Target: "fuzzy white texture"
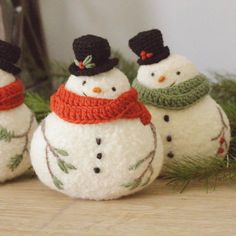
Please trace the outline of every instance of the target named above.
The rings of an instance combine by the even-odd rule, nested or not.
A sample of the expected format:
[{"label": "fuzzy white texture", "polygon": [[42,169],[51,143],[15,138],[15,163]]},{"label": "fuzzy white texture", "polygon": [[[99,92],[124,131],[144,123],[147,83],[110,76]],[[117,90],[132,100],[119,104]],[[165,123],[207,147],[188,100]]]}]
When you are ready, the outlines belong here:
[{"label": "fuzzy white texture", "polygon": [[[219,147],[219,140],[212,141],[210,140],[219,134],[223,126],[218,109],[219,108],[223,116],[224,121],[229,128],[229,122],[224,112],[216,102],[208,95],[207,95],[195,104],[188,108],[180,110],[170,110],[158,108],[150,105],[147,106],[152,115],[152,120],[158,131],[161,135],[164,147],[164,152],[165,162],[169,162],[173,160],[179,160],[186,157],[208,157],[215,156]],[[140,83],[149,88],[154,89],[168,87],[174,83],[176,84],[191,79],[199,73],[193,63],[184,57],[179,55],[170,55],[169,57],[161,61],[161,62],[146,66],[140,66],[137,78]],[[230,138],[230,128],[225,129],[225,138],[227,143],[229,144]],[[166,157],[169,152],[173,152],[174,156],[173,158]],[[169,122],[164,121],[164,116],[169,115]],[[171,136],[172,140],[167,142],[167,136]],[[158,81],[161,76],[166,78],[162,81]],[[225,154],[228,149],[224,147],[225,151]],[[151,76],[153,72],[155,76]]]},{"label": "fuzzy white texture", "polygon": [[[8,166],[12,157],[13,157],[17,154],[21,154],[26,142],[26,136],[21,138],[14,138],[9,142],[4,140],[0,140],[0,182],[4,182],[4,181],[12,179],[24,173],[31,165],[29,156],[28,152],[24,153],[22,161],[16,169],[12,171]],[[18,107],[5,111],[0,111],[0,129],[4,128],[11,132],[14,132],[15,135],[20,135],[26,132],[30,124],[31,117],[32,113],[26,105],[23,104]],[[11,74],[4,71],[0,69],[0,87],[3,87],[15,81],[15,77]],[[33,117],[33,122],[31,128],[28,133],[28,145],[27,147],[29,151],[30,141],[32,137],[33,133],[37,126],[37,122]]]},{"label": "fuzzy white texture", "polygon": [[[113,122],[88,125],[81,125],[69,123],[62,120],[52,112],[46,119],[46,135],[52,146],[67,151],[69,156],[61,158],[74,165],[77,169],[71,170],[67,175],[58,167],[57,160],[50,152],[49,157],[49,164],[54,175],[64,183],[64,190],[59,190],[63,193],[72,197],[78,198],[98,200],[105,200],[118,198],[135,192],[141,190],[143,186],[130,190],[122,185],[127,184],[138,178],[148,165],[150,159],[146,161],[135,170],[129,170],[130,167],[146,156],[154,149],[154,140],[150,125],[144,126],[139,119],[131,120],[118,120]],[[32,164],[36,173],[41,181],[52,189],[58,190],[55,186],[49,173],[47,166],[45,151],[46,144],[42,134],[41,127],[39,127],[33,137],[31,148],[31,156]],[[163,149],[161,139],[159,134],[157,134],[157,145],[156,154],[152,164],[154,173],[153,174],[150,183],[157,177],[162,167],[163,159]],[[146,181],[150,173],[149,170],[143,178],[142,184]],[[100,168],[101,172],[97,174],[93,171],[96,167]],[[96,137],[101,139],[101,145],[96,144]],[[97,158],[97,153],[102,153],[102,159]]]},{"label": "fuzzy white texture", "polygon": [[[13,157],[17,154],[21,154],[25,144],[26,138],[22,137],[23,138],[13,138],[9,143],[4,140],[0,140],[0,182],[4,182],[4,181],[12,179],[24,173],[31,165],[29,155],[26,151],[24,155],[22,161],[16,169],[12,171],[8,166],[12,157]],[[23,104],[16,108],[6,111],[0,111],[0,129],[3,128],[7,129],[9,131],[14,132],[15,135],[20,135],[27,131],[30,124],[31,115],[32,113],[26,105]],[[28,134],[28,140],[29,138],[28,146],[28,150],[30,146],[30,141],[32,137],[33,133],[37,126],[35,118],[33,120],[32,126]]]},{"label": "fuzzy white texture", "polygon": [[[228,119],[223,111],[215,101],[208,95],[196,104],[186,109],[177,111],[162,109],[152,106],[147,106],[152,115],[152,120],[161,136],[164,147],[164,151],[165,163],[170,162],[173,160],[179,160],[186,157],[202,158],[215,156],[219,147],[219,139],[214,141],[210,140],[219,134],[222,128],[222,122],[217,107],[221,110],[224,120],[229,128],[229,123]],[[228,145],[230,141],[230,128],[225,129],[225,139]],[[166,155],[170,152],[174,153],[174,158],[170,158]],[[169,115],[169,122],[164,121],[164,116]],[[171,142],[167,142],[167,136],[171,136],[172,140]],[[227,152],[227,148],[225,148],[225,153]]]},{"label": "fuzzy white texture", "polygon": [[197,69],[193,63],[183,56],[175,54],[171,54],[170,56],[163,60],[158,63],[147,65],[140,66],[138,71],[137,78],[140,83],[148,88],[155,89],[168,87],[175,84],[185,81],[199,74],[198,70]]},{"label": "fuzzy white texture", "polygon": [[[153,132],[150,125],[144,126],[139,119],[122,119],[106,123],[92,124],[75,124],[67,122],[59,118],[55,113],[51,113],[45,120],[46,136],[50,143],[55,148],[65,150],[70,155],[60,158],[76,167],[76,170],[70,170],[69,173],[65,173],[59,168],[56,157],[49,150],[48,159],[48,164],[46,157],[46,143],[40,126],[34,134],[31,146],[31,160],[36,173],[41,181],[49,187],[72,197],[85,199],[102,200],[115,199],[139,191],[145,187],[141,185],[147,180],[151,173],[151,168],[143,175],[142,181],[138,187],[132,190],[127,187],[123,186],[133,181],[141,175],[149,165],[150,158],[145,160],[136,170],[128,169],[146,156],[155,149]],[[100,98],[116,98],[123,93],[129,90],[130,86],[127,77],[120,71],[114,68],[108,72],[89,77],[83,76],[70,76],[66,84],[66,89],[82,96],[88,96]],[[161,135],[157,134],[157,144],[156,153],[152,163],[153,172],[149,184],[158,176],[163,163],[163,148],[160,136]],[[49,165],[52,173],[63,183],[63,190],[59,190],[54,184],[47,165]],[[93,88],[99,88],[100,93],[93,92]],[[96,141],[97,137],[102,140],[99,146]],[[100,168],[100,173],[95,173],[94,168]],[[98,153],[102,153],[102,159],[97,158]],[[115,92],[111,89],[115,87]]]},{"label": "fuzzy white texture", "polygon": [[79,76],[71,75],[65,85],[66,89],[78,95],[83,96],[87,96],[99,98],[108,98],[110,99],[115,98],[122,94],[124,92],[129,90],[130,86],[126,76],[118,69],[117,68],[113,68],[113,69],[107,72],[101,73],[97,75],[91,76]]},{"label": "fuzzy white texture", "polygon": [[15,76],[11,74],[4,71],[5,70],[0,69],[0,87],[3,87],[15,81]]}]

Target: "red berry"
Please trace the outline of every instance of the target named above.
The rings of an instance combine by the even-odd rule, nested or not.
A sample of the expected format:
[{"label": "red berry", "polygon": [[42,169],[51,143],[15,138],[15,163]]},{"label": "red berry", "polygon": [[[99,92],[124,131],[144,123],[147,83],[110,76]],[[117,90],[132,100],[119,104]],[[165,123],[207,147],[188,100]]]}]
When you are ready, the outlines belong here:
[{"label": "red berry", "polygon": [[220,140],[220,144],[223,144],[225,141],[224,137],[221,137]]},{"label": "red berry", "polygon": [[221,147],[219,148],[217,153],[219,154],[223,154],[224,152],[224,148]]}]

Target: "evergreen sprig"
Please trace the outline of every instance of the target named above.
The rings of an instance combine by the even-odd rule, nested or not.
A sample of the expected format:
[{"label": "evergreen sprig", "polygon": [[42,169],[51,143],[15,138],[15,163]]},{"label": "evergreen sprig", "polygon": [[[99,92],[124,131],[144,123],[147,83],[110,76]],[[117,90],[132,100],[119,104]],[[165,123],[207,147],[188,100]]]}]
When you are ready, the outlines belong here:
[{"label": "evergreen sprig", "polygon": [[35,113],[36,117],[37,120],[40,121],[46,117],[50,112],[50,108],[49,101],[39,95],[39,94],[31,92],[27,92],[25,98],[25,104]]},{"label": "evergreen sprig", "polygon": [[0,140],[4,140],[6,142],[10,142],[13,137],[14,139],[15,135],[13,131],[9,131],[5,128],[0,128]]},{"label": "evergreen sprig", "polygon": [[15,156],[11,157],[10,161],[8,165],[8,168],[12,171],[13,171],[19,166],[23,159],[23,154],[16,154]]}]

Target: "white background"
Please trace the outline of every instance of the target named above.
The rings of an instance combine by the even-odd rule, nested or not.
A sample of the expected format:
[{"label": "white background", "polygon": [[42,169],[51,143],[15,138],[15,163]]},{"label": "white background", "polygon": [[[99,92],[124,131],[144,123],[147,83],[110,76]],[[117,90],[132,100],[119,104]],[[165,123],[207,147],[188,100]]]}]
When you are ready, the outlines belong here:
[{"label": "white background", "polygon": [[178,53],[186,56],[196,63],[199,69],[205,72],[211,71],[236,73],[236,0],[40,0],[41,4],[41,8],[50,57],[59,61],[70,62],[73,58],[73,54],[71,46],[73,39],[84,34],[96,34],[104,37],[108,39],[113,49],[121,51],[127,58],[136,59],[128,47],[128,40],[133,36],[140,31],[147,30],[153,28],[158,28],[162,30],[165,42],[170,48],[172,53]]}]

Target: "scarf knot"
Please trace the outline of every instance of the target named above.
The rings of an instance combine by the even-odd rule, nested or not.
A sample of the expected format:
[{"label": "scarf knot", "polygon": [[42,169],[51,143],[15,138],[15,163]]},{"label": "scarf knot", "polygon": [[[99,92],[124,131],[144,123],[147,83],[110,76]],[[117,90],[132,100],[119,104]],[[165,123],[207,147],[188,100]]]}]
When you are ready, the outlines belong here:
[{"label": "scarf knot", "polygon": [[133,83],[133,87],[136,88],[139,94],[139,100],[147,104],[153,105],[160,108],[175,110],[179,110],[184,109],[196,103],[203,97],[209,93],[210,87],[209,83],[207,79],[204,75],[200,74],[189,80],[180,83],[171,87],[156,89],[150,89],[142,85],[135,79]]},{"label": "scarf knot", "polygon": [[17,80],[11,83],[10,84],[0,88],[0,111],[9,110],[17,107],[24,103],[24,97],[23,92],[24,94],[24,89],[22,81],[17,79]]},{"label": "scarf knot", "polygon": [[125,92],[115,99],[108,99],[88,97],[84,96],[80,96],[76,94],[65,89],[65,85],[61,85],[55,94],[51,98],[50,102],[51,110],[55,113],[62,119],[69,122],[77,124],[94,124],[108,122],[119,119],[131,119],[140,118],[141,122],[145,125],[149,124],[151,119],[151,115],[142,103],[138,102],[138,96],[137,91],[133,88],[126,92]]}]

